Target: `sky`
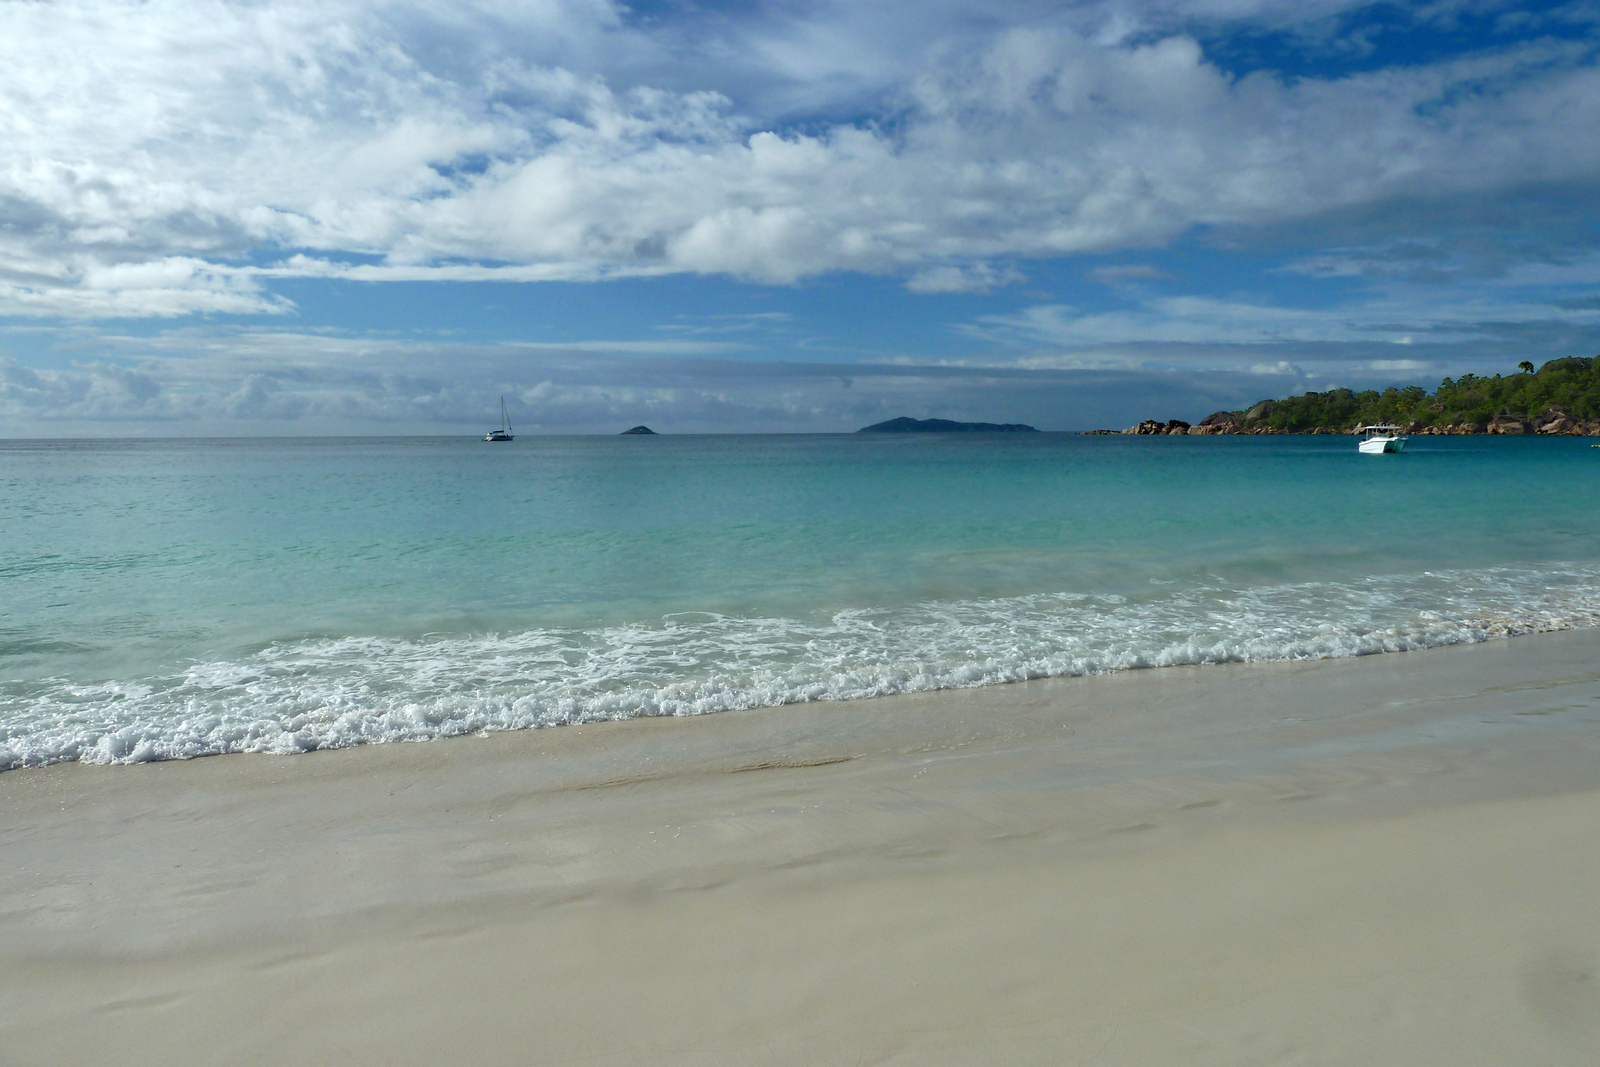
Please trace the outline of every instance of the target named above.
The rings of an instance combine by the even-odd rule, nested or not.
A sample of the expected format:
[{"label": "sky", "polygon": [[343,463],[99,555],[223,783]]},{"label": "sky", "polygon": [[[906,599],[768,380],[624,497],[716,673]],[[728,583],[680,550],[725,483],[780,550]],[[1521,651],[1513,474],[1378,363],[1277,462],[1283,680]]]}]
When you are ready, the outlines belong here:
[{"label": "sky", "polygon": [[1356,0],[565,0],[0,0],[0,438],[480,433],[496,424],[503,395],[518,433],[613,433],[642,422],[661,432],[840,432],[899,415],[1029,423],[1045,430],[1120,428],[1148,417],[1188,419],[1308,390],[1414,384],[1600,350],[1600,1],[1371,3]]}]

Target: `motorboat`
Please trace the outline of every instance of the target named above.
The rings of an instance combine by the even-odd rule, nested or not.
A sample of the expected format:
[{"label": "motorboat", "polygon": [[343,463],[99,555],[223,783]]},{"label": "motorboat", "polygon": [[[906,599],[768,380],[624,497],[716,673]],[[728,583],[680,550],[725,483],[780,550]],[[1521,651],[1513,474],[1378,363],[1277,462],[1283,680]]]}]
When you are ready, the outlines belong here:
[{"label": "motorboat", "polygon": [[502,394],[501,398],[502,416],[502,423],[501,427],[488,432],[482,440],[489,442],[509,442],[514,440],[509,420],[508,411]]},{"label": "motorboat", "polygon": [[1381,424],[1362,427],[1363,436],[1357,447],[1360,453],[1369,454],[1398,453],[1402,451],[1408,438],[1397,425]]}]

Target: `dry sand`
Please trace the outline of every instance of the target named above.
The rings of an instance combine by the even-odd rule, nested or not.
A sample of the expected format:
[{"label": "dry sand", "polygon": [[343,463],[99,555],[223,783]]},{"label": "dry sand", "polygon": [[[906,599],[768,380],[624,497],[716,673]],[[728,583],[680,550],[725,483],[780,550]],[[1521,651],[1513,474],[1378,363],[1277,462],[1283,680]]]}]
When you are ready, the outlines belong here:
[{"label": "dry sand", "polygon": [[0,774],[0,1066],[73,1063],[674,1064],[1595,1064],[1600,1050],[1600,630],[1352,661],[1166,670],[849,703],[830,703],[283,757],[239,756],[133,767],[60,766]]}]

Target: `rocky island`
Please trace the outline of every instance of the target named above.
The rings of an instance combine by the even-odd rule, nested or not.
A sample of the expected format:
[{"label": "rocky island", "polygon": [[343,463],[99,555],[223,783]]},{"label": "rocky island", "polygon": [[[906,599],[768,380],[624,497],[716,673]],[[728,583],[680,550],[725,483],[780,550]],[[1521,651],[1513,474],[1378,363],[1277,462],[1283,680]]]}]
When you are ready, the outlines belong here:
[{"label": "rocky island", "polygon": [[619,435],[656,435],[654,431],[641,424],[624,431]]},{"label": "rocky island", "polygon": [[941,433],[964,432],[1038,432],[1034,427],[1023,424],[998,424],[983,422],[964,422],[942,419],[926,419],[920,420],[907,417],[900,417],[860,428],[856,433]]}]

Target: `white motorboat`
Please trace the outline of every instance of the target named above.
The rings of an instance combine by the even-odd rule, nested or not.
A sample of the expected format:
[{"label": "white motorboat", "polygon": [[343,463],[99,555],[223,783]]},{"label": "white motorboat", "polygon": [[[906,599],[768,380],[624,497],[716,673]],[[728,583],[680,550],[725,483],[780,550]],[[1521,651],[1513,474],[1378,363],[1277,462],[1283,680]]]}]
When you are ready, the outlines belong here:
[{"label": "white motorboat", "polygon": [[1381,424],[1362,427],[1364,435],[1358,446],[1359,452],[1366,454],[1398,453],[1402,451],[1408,438],[1397,425]]},{"label": "white motorboat", "polygon": [[501,400],[502,412],[502,424],[500,428],[489,431],[482,440],[489,442],[508,442],[514,440],[509,421],[508,411],[502,394]]}]

